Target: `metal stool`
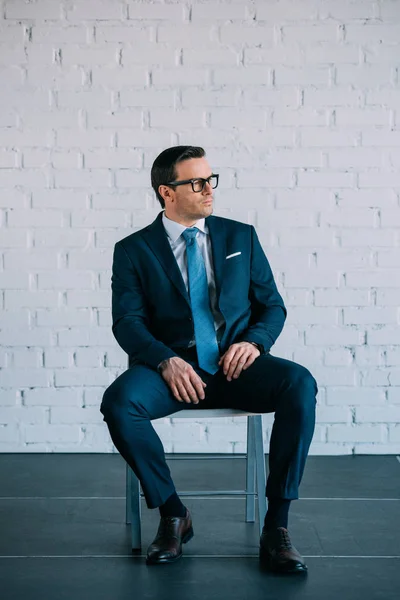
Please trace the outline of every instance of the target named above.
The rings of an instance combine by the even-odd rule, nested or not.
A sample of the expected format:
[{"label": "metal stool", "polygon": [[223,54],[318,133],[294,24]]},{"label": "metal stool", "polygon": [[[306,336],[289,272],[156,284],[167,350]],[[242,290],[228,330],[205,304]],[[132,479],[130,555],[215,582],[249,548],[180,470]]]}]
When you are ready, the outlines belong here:
[{"label": "metal stool", "polygon": [[[246,495],[245,521],[250,522],[255,522],[255,496],[258,496],[258,515],[260,536],[263,527],[266,510],[266,475],[262,426],[262,413],[252,413],[234,409],[192,409],[182,410],[174,414],[172,418],[202,418],[247,416],[247,442],[246,465],[246,490],[210,491],[177,491],[179,496],[234,495]],[[131,468],[126,462],[126,524],[131,523],[131,537],[132,551],[141,550],[141,507],[140,498],[145,495],[140,490],[140,482]],[[209,455],[201,459],[222,458],[215,455]],[[241,458],[234,455],[227,455],[226,458]],[[188,457],[176,457],[175,460],[182,460]]]}]

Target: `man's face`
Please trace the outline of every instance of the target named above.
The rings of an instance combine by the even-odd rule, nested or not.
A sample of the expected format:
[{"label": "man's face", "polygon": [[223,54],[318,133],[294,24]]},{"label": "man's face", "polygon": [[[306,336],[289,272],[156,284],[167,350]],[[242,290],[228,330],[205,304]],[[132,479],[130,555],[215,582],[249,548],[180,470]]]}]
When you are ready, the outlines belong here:
[{"label": "man's face", "polygon": [[[207,182],[201,192],[194,192],[190,183],[175,187],[175,189],[162,187],[168,194],[165,198],[165,213],[168,218],[189,226],[198,220],[211,214],[213,210],[213,190],[210,183]],[[204,158],[195,158],[186,160],[177,164],[176,169],[176,181],[191,179],[200,177],[205,179],[212,175],[212,170],[207,160]]]}]

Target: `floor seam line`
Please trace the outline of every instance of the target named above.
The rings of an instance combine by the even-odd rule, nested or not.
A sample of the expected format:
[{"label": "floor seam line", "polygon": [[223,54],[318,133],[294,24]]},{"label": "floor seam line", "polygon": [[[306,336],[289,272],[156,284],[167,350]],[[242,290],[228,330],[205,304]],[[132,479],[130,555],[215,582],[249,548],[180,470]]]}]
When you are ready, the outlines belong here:
[{"label": "floor seam line", "polygon": [[[6,558],[10,559],[33,558],[62,558],[60,559],[76,558],[146,558],[145,554],[133,554],[113,555],[0,555],[0,560]],[[303,558],[336,558],[353,559],[357,558],[380,559],[400,559],[400,555],[310,555],[302,554]],[[259,553],[255,554],[218,555],[196,554],[183,556],[183,558],[250,558],[259,557]]]},{"label": "floor seam line", "polygon": [[[0,495],[0,501],[3,500],[126,500],[126,496],[111,497],[93,496],[67,497],[69,496],[7,496],[1,497]],[[365,497],[366,498],[354,497],[356,498],[349,497],[301,497],[292,501],[304,500],[353,501],[400,501],[400,498],[371,498]],[[227,496],[215,497],[197,495],[193,494],[194,495],[185,495],[186,498],[194,499],[215,500],[244,500],[246,496],[240,497],[231,497]],[[180,496],[182,493],[177,492]]]}]

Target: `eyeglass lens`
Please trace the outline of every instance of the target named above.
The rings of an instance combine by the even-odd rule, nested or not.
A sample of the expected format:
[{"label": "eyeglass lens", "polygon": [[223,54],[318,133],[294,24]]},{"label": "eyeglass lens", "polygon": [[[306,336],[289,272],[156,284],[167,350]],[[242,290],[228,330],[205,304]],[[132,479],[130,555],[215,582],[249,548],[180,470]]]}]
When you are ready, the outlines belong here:
[{"label": "eyeglass lens", "polygon": [[212,175],[208,180],[201,179],[197,179],[192,182],[193,186],[193,189],[195,192],[199,192],[203,190],[205,185],[206,181],[210,182],[212,188],[215,189],[217,186],[218,181],[218,177],[216,175]]}]

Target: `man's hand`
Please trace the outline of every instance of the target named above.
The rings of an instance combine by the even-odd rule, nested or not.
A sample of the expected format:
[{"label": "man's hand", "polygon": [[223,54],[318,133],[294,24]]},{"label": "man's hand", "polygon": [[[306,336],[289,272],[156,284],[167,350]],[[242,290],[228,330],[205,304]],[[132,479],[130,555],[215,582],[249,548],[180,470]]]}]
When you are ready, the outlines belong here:
[{"label": "man's hand", "polygon": [[199,400],[205,398],[204,388],[207,385],[196,372],[191,365],[179,357],[172,357],[166,360],[166,365],[160,373],[169,386],[177,400],[182,402],[199,404]]},{"label": "man's hand", "polygon": [[232,377],[236,379],[240,375],[241,371],[248,368],[260,354],[260,352],[256,346],[249,342],[241,342],[232,344],[229,348],[221,357],[218,364],[223,366],[223,370],[224,374],[227,374],[227,380],[231,381]]}]

